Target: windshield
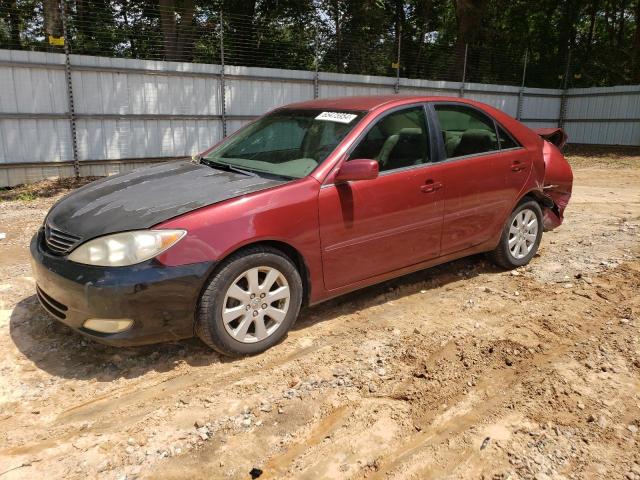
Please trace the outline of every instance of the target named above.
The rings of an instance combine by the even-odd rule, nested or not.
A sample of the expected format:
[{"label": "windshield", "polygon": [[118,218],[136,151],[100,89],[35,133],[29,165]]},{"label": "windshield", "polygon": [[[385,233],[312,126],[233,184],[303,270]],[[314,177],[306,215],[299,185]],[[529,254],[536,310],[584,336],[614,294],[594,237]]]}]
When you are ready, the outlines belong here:
[{"label": "windshield", "polygon": [[364,112],[308,110],[288,110],[284,109],[272,113],[256,121],[206,155],[206,160],[233,166],[245,170],[270,174],[292,178],[301,178],[309,174],[325,159],[364,116]]}]

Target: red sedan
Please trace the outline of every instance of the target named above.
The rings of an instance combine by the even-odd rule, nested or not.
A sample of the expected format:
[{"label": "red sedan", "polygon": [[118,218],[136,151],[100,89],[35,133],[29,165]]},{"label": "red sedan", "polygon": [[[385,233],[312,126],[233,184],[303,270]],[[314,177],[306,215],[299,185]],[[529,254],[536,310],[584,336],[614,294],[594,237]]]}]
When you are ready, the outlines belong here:
[{"label": "red sedan", "polygon": [[544,230],[559,226],[571,193],[572,171],[558,148],[566,141],[562,130],[534,131],[493,107],[462,98],[387,96],[317,100],[290,105],[272,111],[189,162],[167,163],[103,179],[81,188],[53,206],[31,246],[38,298],[51,315],[83,334],[112,345],[133,345],[198,335],[206,344],[227,355],[260,353],[282,339],[294,323],[302,304],[313,304],[362,287],[468,255],[487,251],[501,267],[512,268],[527,264],[536,253]]}]

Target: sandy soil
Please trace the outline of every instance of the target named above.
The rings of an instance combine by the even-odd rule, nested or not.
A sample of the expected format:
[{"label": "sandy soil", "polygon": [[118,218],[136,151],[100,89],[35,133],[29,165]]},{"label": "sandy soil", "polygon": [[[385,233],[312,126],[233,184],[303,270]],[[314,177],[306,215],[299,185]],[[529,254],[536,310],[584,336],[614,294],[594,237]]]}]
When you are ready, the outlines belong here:
[{"label": "sandy soil", "polygon": [[286,340],[261,356],[236,360],[223,359],[196,340],[132,349],[115,349],[92,343],[49,319],[37,304],[28,261],[27,243],[60,191],[47,198],[17,195],[0,203],[0,231],[7,234],[0,248],[0,478],[207,478],[403,479],[446,478],[524,479],[573,478],[640,479],[640,248],[640,157],[588,157],[574,156],[575,192],[562,228],[544,235],[540,253],[529,266],[510,273],[498,270],[479,255],[379,285],[306,310]]}]

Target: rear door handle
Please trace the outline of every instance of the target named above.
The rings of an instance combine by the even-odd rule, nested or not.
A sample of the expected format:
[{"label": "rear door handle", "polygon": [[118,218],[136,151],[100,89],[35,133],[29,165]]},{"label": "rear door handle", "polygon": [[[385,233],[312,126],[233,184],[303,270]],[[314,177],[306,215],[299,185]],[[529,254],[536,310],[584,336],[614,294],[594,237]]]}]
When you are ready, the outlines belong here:
[{"label": "rear door handle", "polygon": [[438,190],[443,186],[441,182],[435,182],[431,179],[428,179],[420,188],[420,190],[424,193],[430,193],[434,192]]}]

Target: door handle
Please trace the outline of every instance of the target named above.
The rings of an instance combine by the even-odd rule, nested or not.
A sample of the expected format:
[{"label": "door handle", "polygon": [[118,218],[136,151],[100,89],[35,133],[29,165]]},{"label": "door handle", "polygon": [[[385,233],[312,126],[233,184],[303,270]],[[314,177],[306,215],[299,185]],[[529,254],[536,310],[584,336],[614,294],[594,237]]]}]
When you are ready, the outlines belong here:
[{"label": "door handle", "polygon": [[420,188],[420,190],[424,193],[431,193],[436,191],[443,187],[441,182],[434,182],[433,180],[429,179]]},{"label": "door handle", "polygon": [[511,165],[511,170],[515,172],[519,172],[525,169],[525,165],[524,165],[519,161],[515,160],[517,161],[513,161]]}]

